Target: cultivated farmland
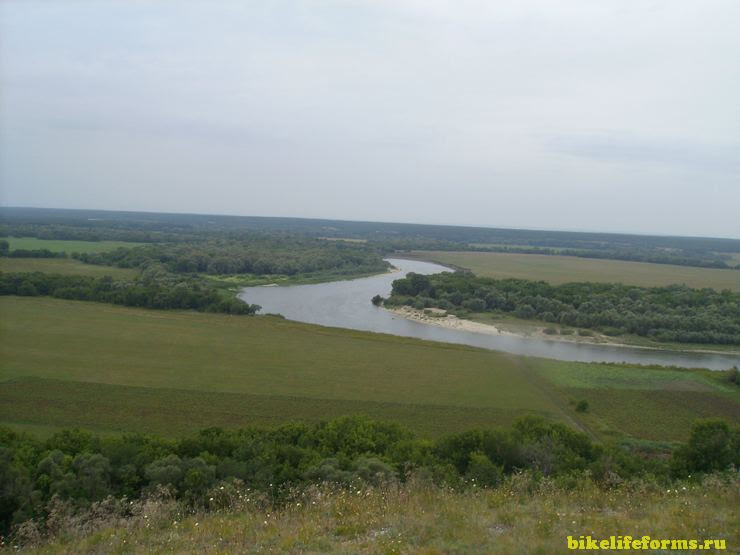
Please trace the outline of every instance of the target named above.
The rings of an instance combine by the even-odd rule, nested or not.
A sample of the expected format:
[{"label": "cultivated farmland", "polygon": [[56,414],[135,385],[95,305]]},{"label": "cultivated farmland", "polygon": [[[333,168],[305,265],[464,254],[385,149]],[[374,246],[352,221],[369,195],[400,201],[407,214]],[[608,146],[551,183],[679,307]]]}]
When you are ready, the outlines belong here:
[{"label": "cultivated farmland", "polygon": [[[3,297],[0,301],[2,346],[0,352],[0,423],[42,431],[75,426],[103,432],[145,431],[176,435],[212,425],[234,428],[251,424],[272,425],[289,421],[316,421],[346,414],[364,413],[372,417],[400,422],[429,437],[463,429],[507,425],[523,414],[539,414],[559,420],[598,437],[674,440],[685,439],[692,418],[716,416],[740,422],[739,394],[719,374],[700,371],[670,371],[545,361],[461,346],[302,324],[271,317],[246,317],[173,311],[165,312],[46,298]],[[650,418],[636,418],[643,401],[661,397],[650,411]],[[593,409],[586,415],[574,411],[574,401],[588,399]],[[634,381],[640,388],[624,386]]]},{"label": "cultivated farmland", "polygon": [[683,284],[696,288],[711,287],[719,290],[726,289],[740,291],[740,270],[704,268],[615,260],[596,259],[551,255],[442,251],[412,251],[409,256],[419,259],[432,261],[468,269],[478,276],[498,278],[516,278],[547,281],[554,284],[559,284],[578,281],[615,282],[643,286],[657,286],[673,284]]}]

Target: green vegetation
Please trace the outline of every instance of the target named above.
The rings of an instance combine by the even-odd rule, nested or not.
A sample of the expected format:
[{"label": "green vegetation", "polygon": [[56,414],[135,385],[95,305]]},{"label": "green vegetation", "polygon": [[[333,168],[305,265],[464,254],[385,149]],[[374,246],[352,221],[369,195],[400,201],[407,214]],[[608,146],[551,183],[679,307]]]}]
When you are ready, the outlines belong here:
[{"label": "green vegetation", "polygon": [[41,239],[34,237],[8,237],[7,240],[11,250],[21,249],[22,250],[48,250],[54,252],[64,252],[68,254],[75,252],[82,253],[95,253],[113,250],[117,248],[137,246],[137,243],[120,241],[91,241]]},{"label": "green vegetation", "polygon": [[694,477],[694,484],[705,474],[716,473],[716,478],[737,482],[736,468],[740,463],[740,429],[719,420],[697,422],[687,442],[674,451],[668,460],[645,456],[621,447],[601,445],[564,425],[533,417],[520,419],[512,428],[464,431],[433,441],[421,439],[399,425],[372,421],[365,418],[349,417],[312,425],[286,425],[273,430],[250,428],[234,431],[211,428],[175,441],[150,436],[136,435],[102,438],[75,430],[64,430],[42,441],[0,427],[0,533],[12,533],[16,542],[42,539],[44,529],[54,531],[63,519],[97,512],[101,503],[119,511],[125,499],[145,499],[153,493],[164,492],[185,510],[223,510],[244,497],[255,497],[272,508],[297,505],[321,488],[337,488],[337,493],[357,497],[377,486],[392,490],[422,483],[430,490],[444,487],[469,492],[498,487],[503,490],[526,477],[530,491],[546,482],[565,491],[599,487],[606,493],[622,484],[640,480],[643,488],[676,487],[676,481]]},{"label": "green vegetation", "polygon": [[87,264],[142,270],[154,268],[173,274],[198,274],[207,279],[201,282],[204,287],[213,286],[222,289],[265,283],[311,283],[371,275],[387,271],[388,265],[382,260],[382,249],[366,245],[364,241],[330,241],[306,234],[285,231],[273,226],[252,228],[244,225],[241,218],[189,216],[86,212],[86,218],[73,211],[74,217],[67,217],[68,211],[50,211],[30,209],[1,209],[0,214],[5,221],[0,227],[0,250],[0,257],[21,258],[50,258],[70,256]]},{"label": "green vegetation", "polygon": [[206,312],[218,312],[230,314],[254,314],[261,308],[256,305],[251,305],[229,295],[222,295],[218,289],[205,286],[199,279],[176,276],[163,272],[157,272],[150,269],[145,271],[133,281],[115,281],[109,276],[100,277],[80,276],[40,273],[0,273],[0,296],[15,295],[32,297],[37,296],[49,296],[62,299],[95,301],[127,306],[160,309],[188,309]]},{"label": "green vegetation", "polygon": [[418,309],[437,308],[451,311],[462,316],[468,313],[511,313],[518,317],[582,328],[592,328],[611,336],[631,334],[666,342],[740,345],[740,294],[727,290],[720,292],[710,289],[693,289],[683,286],[644,288],[613,283],[571,283],[555,286],[545,282],[512,279],[500,280],[479,277],[463,272],[445,272],[429,276],[414,274],[394,281],[391,297],[385,303],[390,306],[408,305]]},{"label": "green vegetation", "polygon": [[543,280],[556,285],[577,281],[612,283],[616,282],[646,287],[682,284],[695,288],[709,287],[719,290],[728,289],[740,292],[740,272],[732,270],[708,268],[699,268],[638,262],[607,260],[592,260],[567,256],[554,256],[531,254],[513,254],[477,252],[415,251],[404,255],[419,259],[432,261],[451,266],[467,269],[478,276],[502,279],[510,278]]},{"label": "green vegetation", "polygon": [[493,407],[475,407],[448,405],[302,397],[299,390],[292,395],[278,395],[114,385],[91,382],[40,378],[17,378],[0,383],[0,421],[16,429],[46,437],[62,428],[84,428],[108,435],[129,432],[149,433],[177,437],[191,435],[193,430],[214,426],[232,429],[253,425],[275,427],[289,421],[316,422],[352,414],[359,414],[383,421],[401,422],[426,437],[435,437],[463,428],[483,428],[495,423],[511,423],[518,415],[538,413],[533,410],[506,410]]},{"label": "green vegetation", "polygon": [[577,402],[584,401],[588,402],[588,413],[578,413],[579,421],[598,437],[631,437],[655,441],[684,440],[687,436],[681,430],[687,430],[695,420],[721,415],[734,422],[740,422],[740,397],[738,389],[722,372],[644,367],[638,369],[624,365],[590,364],[576,364],[560,361],[532,359],[532,367],[549,385],[548,389],[561,398],[571,400],[577,407]]},{"label": "green vegetation", "polygon": [[[108,432],[135,430],[177,436],[195,428],[214,426],[234,428],[252,424],[274,425],[290,421],[315,422],[328,417],[359,413],[400,422],[428,438],[470,428],[510,424],[521,416],[535,414],[561,421],[599,437],[620,437],[657,440],[686,440],[693,418],[719,417],[738,422],[740,390],[718,373],[570,363],[520,357],[467,347],[378,334],[319,327],[266,316],[246,317],[175,311],[155,311],[41,297],[1,297],[0,313],[13,316],[0,319],[0,424],[38,427],[79,427]],[[569,400],[588,399],[589,413],[576,413]],[[641,384],[641,389],[626,389],[629,383]],[[650,409],[650,419],[640,418]]]},{"label": "green vegetation", "polygon": [[61,258],[66,257],[66,253],[52,251],[48,249],[38,249],[34,250],[26,249],[18,249],[12,250],[8,241],[4,239],[0,239],[0,257],[23,258]]},{"label": "green vegetation", "polygon": [[239,241],[206,241],[171,244],[160,244],[127,249],[121,248],[108,252],[80,254],[75,257],[87,263],[133,268],[145,268],[154,264],[162,265],[167,271],[177,273],[202,273],[211,275],[272,274],[291,276],[327,273],[352,277],[358,274],[379,273],[387,270],[387,265],[376,251],[361,245],[289,236],[255,235]]},{"label": "green vegetation", "polygon": [[286,286],[324,283],[372,276],[383,272],[383,270],[376,269],[365,273],[355,268],[350,276],[343,270],[333,271],[329,270],[307,273],[300,273],[291,275],[279,274],[249,274],[227,275],[217,275],[199,274],[206,282],[216,287],[233,291],[237,291],[242,288],[266,285],[273,285]]},{"label": "green vegetation", "polygon": [[[176,236],[176,242],[139,245],[117,241],[91,241],[69,240],[58,224],[34,222],[10,227],[31,230],[42,236],[59,236],[63,239],[17,238],[0,240],[0,295],[49,296],[67,299],[96,301],[129,306],[163,309],[187,309],[234,314],[252,314],[260,309],[236,298],[233,292],[240,287],[266,283],[311,283],[369,275],[386,271],[388,266],[377,251],[361,244],[331,241],[280,233],[261,233],[244,230],[237,233],[213,232],[198,236],[180,229],[167,228],[167,239]],[[94,236],[119,236],[120,228],[140,228],[138,223],[127,221],[112,227],[94,227]],[[68,254],[77,261],[62,260]],[[119,278],[116,282],[106,276]]]},{"label": "green vegetation", "polygon": [[565,553],[567,536],[591,535],[595,540],[617,535],[658,539],[722,539],[730,551],[740,544],[737,522],[740,488],[736,477],[710,476],[700,481],[680,483],[669,489],[637,479],[606,490],[586,480],[574,487],[565,487],[547,479],[536,480],[525,474],[507,479],[499,488],[457,490],[432,486],[422,480],[413,480],[397,486],[365,487],[353,490],[322,485],[295,496],[294,502],[276,507],[250,492],[219,497],[219,512],[191,511],[167,497],[154,497],[127,505],[111,502],[98,506],[97,512],[73,517],[60,505],[58,524],[50,528],[51,539],[43,538],[43,527],[26,526],[26,548],[41,553],[149,552],[155,549],[166,552],[230,553],[253,552],[375,554],[414,553],[487,553],[507,555],[515,553]]},{"label": "green vegetation", "polygon": [[740,253],[740,240],[730,239],[527,230],[303,219],[297,218],[277,218],[71,210],[0,208],[0,235],[54,239],[95,240],[117,240],[141,242],[163,242],[198,241],[205,237],[243,239],[245,233],[288,234],[299,236],[363,243],[384,252],[416,250],[505,252],[555,256],[564,254],[589,258],[624,260],[713,268],[732,268],[739,265],[734,257]]},{"label": "green vegetation", "polygon": [[[732,267],[740,250],[740,240],[589,234],[270,218],[0,209],[0,374],[0,534],[16,523],[13,541],[51,551],[191,551],[286,550],[358,552],[479,552],[562,551],[566,535],[630,533],[668,537],[715,537],[737,542],[737,474],[725,469],[740,463],[738,370],[722,372],[550,361],[413,339],[307,325],[269,316],[244,317],[195,311],[252,312],[254,308],[233,299],[233,288],[262,283],[306,283],[384,272],[382,257],[402,248],[438,249],[431,258],[487,272],[518,272],[557,283],[583,279],[663,286],[676,281],[730,291],[581,284],[557,287],[540,282],[496,282],[468,275],[401,280],[404,299],[424,308],[442,300],[461,315],[539,318],[554,334],[643,333],[646,340],[682,339],[715,341],[738,334],[738,271],[687,267]],[[589,259],[651,260],[662,265]],[[459,253],[468,249],[529,254]]]},{"label": "green vegetation", "polygon": [[32,273],[37,272],[54,274],[99,277],[110,276],[116,279],[132,279],[139,275],[139,271],[134,269],[89,265],[74,259],[62,258],[8,258],[0,257],[0,272],[7,273]]},{"label": "green vegetation", "polygon": [[[2,379],[33,377],[138,387],[136,392],[149,407],[145,412],[129,411],[128,423],[140,430],[152,410],[158,411],[158,396],[173,398],[168,390],[291,397],[298,411],[276,415],[284,421],[322,416],[310,406],[323,407],[335,402],[345,411],[361,410],[365,405],[352,402],[386,405],[391,414],[408,415],[427,410],[444,418],[425,424],[425,431],[448,432],[464,425],[471,412],[479,422],[487,417],[504,424],[525,413],[558,415],[559,409],[528,380],[526,369],[515,357],[469,348],[346,330],[330,329],[292,322],[273,317],[246,318],[172,311],[151,311],[48,298],[1,297],[1,312],[14,315],[0,321]],[[44,407],[4,405],[5,417],[20,423],[49,424],[53,419],[44,420]],[[199,416],[191,410],[192,396],[184,396],[178,411],[172,414],[168,425],[179,431]],[[79,405],[67,418],[78,418],[78,425],[95,426],[104,415],[91,413]],[[252,403],[235,408],[234,423],[242,426],[252,415]],[[32,395],[35,384],[29,384],[25,394]],[[256,414],[265,414],[264,407],[256,407]],[[37,384],[46,390],[50,384]],[[13,384],[4,383],[0,390]]]}]

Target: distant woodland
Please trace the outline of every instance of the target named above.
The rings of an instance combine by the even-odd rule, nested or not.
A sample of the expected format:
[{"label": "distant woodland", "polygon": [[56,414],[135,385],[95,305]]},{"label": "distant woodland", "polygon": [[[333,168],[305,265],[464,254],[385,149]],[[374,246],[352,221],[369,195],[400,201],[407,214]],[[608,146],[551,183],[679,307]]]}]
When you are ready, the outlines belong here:
[{"label": "distant woodland", "polygon": [[[90,241],[128,241],[129,245],[102,252],[59,252],[49,249],[11,249],[7,239],[0,239],[0,256],[16,258],[72,258],[90,265],[137,269],[140,275],[131,281],[41,274],[7,274],[0,277],[0,293],[16,295],[46,295],[152,308],[184,308],[249,315],[257,310],[234,297],[223,277],[281,276],[286,279],[328,280],[348,278],[383,272],[389,266],[382,258],[409,249],[467,250],[569,255],[595,258],[631,260],[727,269],[736,267],[734,254],[740,253],[740,240],[498,229],[278,218],[1,208],[0,213],[0,237],[31,237],[40,239]],[[574,283],[557,286],[538,281],[486,279],[465,273],[445,274],[428,277],[412,275],[395,283],[388,304],[441,308],[463,314],[474,312],[506,313],[522,318],[599,331],[609,335],[633,334],[665,342],[720,344],[740,344],[740,294],[679,286],[648,288],[616,284]]]},{"label": "distant woodland", "polygon": [[591,258],[626,260],[714,268],[738,268],[739,264],[732,254],[740,254],[740,239],[659,236],[509,229],[308,219],[121,212],[19,208],[0,208],[0,236],[35,237],[46,239],[89,240],[115,240],[148,243],[202,241],[207,239],[248,240],[257,232],[270,235],[279,234],[309,238],[349,239],[362,242],[382,254],[407,250],[455,250],[563,255]]}]

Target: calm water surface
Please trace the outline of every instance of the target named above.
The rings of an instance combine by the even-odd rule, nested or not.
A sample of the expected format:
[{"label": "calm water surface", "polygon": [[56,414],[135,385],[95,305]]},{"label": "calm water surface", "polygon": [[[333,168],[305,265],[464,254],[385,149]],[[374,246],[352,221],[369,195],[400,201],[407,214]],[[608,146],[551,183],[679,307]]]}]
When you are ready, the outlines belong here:
[{"label": "calm water surface", "polygon": [[366,278],[317,284],[280,287],[252,287],[243,289],[239,296],[247,302],[262,305],[262,313],[279,313],[291,320],[322,325],[355,329],[473,346],[519,354],[571,361],[596,362],[620,362],[669,365],[688,367],[703,367],[718,370],[740,364],[740,356],[700,353],[693,353],[601,345],[591,345],[526,337],[498,336],[445,328],[408,320],[371,304],[370,299],[377,294],[388,297],[393,281],[411,272],[431,274],[450,270],[434,263],[399,259],[387,260],[400,271]]}]

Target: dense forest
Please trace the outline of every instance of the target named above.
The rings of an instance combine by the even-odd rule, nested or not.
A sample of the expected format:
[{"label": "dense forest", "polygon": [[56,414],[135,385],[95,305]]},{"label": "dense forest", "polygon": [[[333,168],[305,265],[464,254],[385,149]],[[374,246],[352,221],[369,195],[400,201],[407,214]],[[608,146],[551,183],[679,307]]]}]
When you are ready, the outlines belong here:
[{"label": "dense forest", "polygon": [[252,236],[241,240],[208,240],[196,242],[158,244],[129,248],[122,248],[98,254],[75,253],[71,256],[87,263],[132,268],[145,268],[152,264],[162,264],[168,271],[176,273],[201,273],[214,275],[235,274],[254,274],[258,275],[277,274],[290,276],[323,272],[330,272],[335,275],[351,275],[381,273],[389,267],[374,249],[352,243],[283,235],[252,234]]},{"label": "dense forest", "polygon": [[540,281],[483,278],[462,272],[447,272],[430,276],[410,274],[405,278],[394,281],[391,297],[384,302],[389,306],[408,305],[419,309],[433,307],[447,310],[462,316],[471,313],[503,313],[526,319],[532,319],[574,327],[594,329],[609,335],[632,334],[666,342],[729,344],[740,344],[740,294],[727,290],[719,292],[712,289],[694,289],[679,285],[649,288],[612,283],[573,283],[553,285]]},{"label": "dense forest", "polygon": [[276,429],[204,430],[194,436],[176,440],[134,434],[100,437],[81,431],[63,431],[41,440],[0,427],[0,537],[24,521],[52,519],[61,502],[80,510],[108,497],[136,499],[160,487],[194,507],[216,510],[233,495],[263,496],[275,502],[288,499],[300,488],[323,482],[361,487],[406,480],[412,474],[455,488],[494,487],[507,475],[520,471],[557,478],[565,485],[582,480],[594,480],[606,489],[623,480],[639,476],[661,483],[706,472],[721,471],[740,465],[740,434],[723,421],[703,421],[695,425],[688,443],[675,450],[670,458],[647,456],[621,448],[596,444],[586,435],[533,416],[522,419],[511,429],[471,430],[434,441],[422,439],[396,424],[374,422],[361,417],[347,417],[326,423],[285,425]]},{"label": "dense forest", "polygon": [[716,268],[735,268],[739,265],[730,255],[740,253],[740,239],[632,235],[624,234],[531,230],[373,222],[356,222],[312,219],[173,214],[20,208],[0,208],[0,236],[35,237],[44,239],[115,240],[152,243],[164,242],[197,241],[209,239],[244,240],[254,233],[281,234],[314,238],[351,239],[365,242],[367,247],[384,254],[400,250],[465,250],[578,256]]},{"label": "dense forest", "polygon": [[134,307],[158,309],[187,309],[206,312],[215,312],[233,314],[254,314],[261,308],[257,305],[250,305],[228,293],[210,286],[202,280],[190,277],[174,276],[166,272],[150,269],[134,280],[130,281],[114,280],[111,276],[99,277],[54,274],[37,272],[29,273],[0,273],[0,295],[39,296],[50,296],[63,299],[94,301]]}]

